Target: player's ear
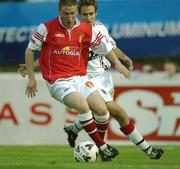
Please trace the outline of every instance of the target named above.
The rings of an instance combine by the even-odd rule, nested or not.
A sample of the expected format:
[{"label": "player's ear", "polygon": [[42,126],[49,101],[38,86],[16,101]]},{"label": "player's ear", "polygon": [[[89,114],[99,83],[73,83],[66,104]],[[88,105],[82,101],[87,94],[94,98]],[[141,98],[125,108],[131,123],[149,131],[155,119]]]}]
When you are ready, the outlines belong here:
[{"label": "player's ear", "polygon": [[96,17],[98,15],[97,11],[96,13]]}]

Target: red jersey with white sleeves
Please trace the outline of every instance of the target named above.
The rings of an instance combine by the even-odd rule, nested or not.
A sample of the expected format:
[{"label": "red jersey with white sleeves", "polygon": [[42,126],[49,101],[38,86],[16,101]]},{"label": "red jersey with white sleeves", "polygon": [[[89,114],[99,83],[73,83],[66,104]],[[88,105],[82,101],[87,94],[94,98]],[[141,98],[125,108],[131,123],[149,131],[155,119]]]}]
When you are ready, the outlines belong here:
[{"label": "red jersey with white sleeves", "polygon": [[88,53],[90,45],[97,53],[101,54],[105,54],[109,53],[112,48],[112,44],[106,40],[100,32],[95,31],[90,24],[86,23],[80,22],[76,19],[76,24],[71,30],[64,27],[59,17],[45,23],[39,25],[36,31],[32,37],[29,43],[28,47],[34,50],[40,50],[40,56],[39,60],[42,73],[44,79],[51,83],[52,83],[58,79],[67,78],[78,75],[85,75],[87,67],[88,59]]}]

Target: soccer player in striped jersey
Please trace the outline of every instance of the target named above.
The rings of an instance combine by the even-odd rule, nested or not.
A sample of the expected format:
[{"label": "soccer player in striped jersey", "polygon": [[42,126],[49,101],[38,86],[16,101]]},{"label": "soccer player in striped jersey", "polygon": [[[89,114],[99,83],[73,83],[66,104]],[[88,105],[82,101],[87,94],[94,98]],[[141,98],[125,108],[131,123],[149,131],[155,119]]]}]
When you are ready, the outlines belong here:
[{"label": "soccer player in striped jersey", "polygon": [[[147,155],[152,159],[159,159],[164,151],[159,148],[155,148],[149,145],[147,141],[144,139],[128,116],[125,110],[113,101],[113,92],[114,88],[111,75],[108,70],[111,65],[107,58],[102,55],[97,54],[94,50],[90,50],[89,55],[89,59],[87,73],[89,79],[99,91],[106,103],[107,108],[111,115],[119,122],[121,131],[127,136],[129,140],[140,148]],[[96,0],[79,0],[78,10],[82,20],[88,23],[90,23],[98,30],[112,43],[114,51],[118,57],[129,65],[129,70],[133,70],[133,64],[131,59],[127,56],[117,47],[115,42],[109,34],[107,28],[101,23],[96,20],[97,11],[97,7]],[[73,124],[68,124],[64,126],[64,128],[68,135],[68,140],[70,144],[73,148],[75,144],[75,140],[77,136],[79,131],[82,130],[82,127],[78,120]],[[98,131],[103,139],[105,133],[103,130],[103,126],[106,122],[102,117],[94,115],[94,117],[97,127]]]},{"label": "soccer player in striped jersey", "polygon": [[49,21],[41,24],[38,26],[36,31],[32,37],[25,52],[25,57],[28,80],[26,87],[26,94],[30,97],[34,97],[37,91],[36,88],[36,81],[34,73],[34,51],[39,49],[40,53],[39,62],[42,74],[45,80],[50,93],[52,97],[66,105],[66,106],[74,108],[78,113],[79,111],[78,118],[80,123],[83,128],[95,143],[98,147],[103,161],[110,161],[119,154],[118,150],[105,143],[105,142],[101,137],[98,131],[90,109],[93,104],[93,114],[99,117],[105,119],[106,123],[103,126],[104,133],[107,129],[109,118],[109,113],[102,98],[94,87],[91,81],[88,80],[86,73],[89,47],[96,51],[98,54],[105,55],[115,63],[117,70],[123,74],[126,78],[130,78],[130,73],[117,59],[112,49],[112,45],[101,33],[96,31],[90,24],[81,22],[80,23],[76,17],[77,11],[77,0],[59,0],[59,10],[60,16]]}]

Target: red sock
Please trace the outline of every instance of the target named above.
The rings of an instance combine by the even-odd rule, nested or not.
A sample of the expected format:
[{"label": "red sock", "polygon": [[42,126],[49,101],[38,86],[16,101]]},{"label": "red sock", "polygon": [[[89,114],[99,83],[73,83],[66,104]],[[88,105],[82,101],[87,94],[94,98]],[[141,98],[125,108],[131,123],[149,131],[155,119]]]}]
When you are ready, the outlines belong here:
[{"label": "red sock", "polygon": [[134,124],[132,120],[130,120],[129,124],[121,128],[121,131],[126,135],[130,134],[134,129],[135,128]]},{"label": "red sock", "polygon": [[104,140],[105,134],[107,130],[108,126],[108,122],[110,121],[103,122],[105,123],[99,122],[95,120],[96,126],[97,126],[97,130],[102,139]]},{"label": "red sock", "polygon": [[109,112],[104,116],[100,116],[94,115],[94,120],[96,124],[97,128],[97,130],[102,139],[104,140],[105,134],[107,130],[109,122]]},{"label": "red sock", "polygon": [[90,112],[88,113],[78,115],[79,119],[80,122],[84,129],[96,144],[98,148],[99,147],[100,147],[105,144],[105,143],[98,133],[96,125],[93,119],[92,113]]}]

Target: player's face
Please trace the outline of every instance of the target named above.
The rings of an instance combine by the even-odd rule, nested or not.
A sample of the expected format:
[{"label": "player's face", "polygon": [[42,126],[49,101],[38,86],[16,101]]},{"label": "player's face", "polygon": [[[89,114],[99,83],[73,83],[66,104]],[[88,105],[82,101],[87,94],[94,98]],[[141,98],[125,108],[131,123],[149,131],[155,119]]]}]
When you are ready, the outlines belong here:
[{"label": "player's face", "polygon": [[64,26],[69,29],[73,28],[74,24],[75,25],[77,13],[77,6],[62,6],[60,10],[60,14],[61,20]]},{"label": "player's face", "polygon": [[96,18],[96,16],[97,14],[94,6],[90,5],[91,6],[82,6],[81,9],[81,14],[80,12],[81,20],[83,20],[84,22],[91,23],[93,25],[94,25]]}]

